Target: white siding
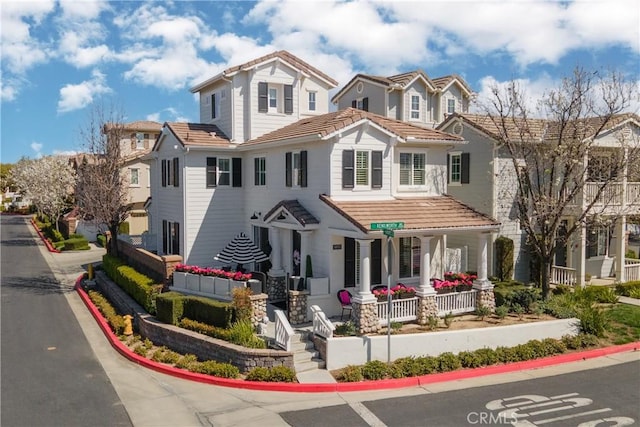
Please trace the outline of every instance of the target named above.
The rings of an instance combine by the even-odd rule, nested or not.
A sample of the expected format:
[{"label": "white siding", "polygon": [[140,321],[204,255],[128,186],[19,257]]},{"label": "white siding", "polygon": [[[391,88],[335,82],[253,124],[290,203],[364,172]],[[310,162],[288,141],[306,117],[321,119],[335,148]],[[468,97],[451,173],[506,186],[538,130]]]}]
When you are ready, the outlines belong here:
[{"label": "white siding", "polygon": [[[405,89],[404,96],[404,121],[422,123],[426,123],[427,111],[427,89],[421,80],[414,82],[414,83]],[[417,119],[411,119],[412,96],[416,95],[420,97],[420,117]]]},{"label": "white siding", "polygon": [[356,92],[359,81],[342,94],[338,101],[338,110],[352,107],[352,101],[357,99],[368,98],[368,111],[381,115],[387,116],[386,105],[386,88],[382,86],[368,82],[362,81],[363,85],[363,89],[361,93]]},{"label": "white siding", "polygon": [[[232,92],[231,85],[223,82],[218,82],[217,84],[208,87],[200,92],[200,123],[214,124],[226,135],[231,139],[232,125]],[[212,93],[217,93],[217,97],[216,102],[220,104],[218,109],[219,113],[218,117],[212,119],[212,110],[213,106],[211,100]],[[221,91],[225,91],[225,98],[221,99]]]}]

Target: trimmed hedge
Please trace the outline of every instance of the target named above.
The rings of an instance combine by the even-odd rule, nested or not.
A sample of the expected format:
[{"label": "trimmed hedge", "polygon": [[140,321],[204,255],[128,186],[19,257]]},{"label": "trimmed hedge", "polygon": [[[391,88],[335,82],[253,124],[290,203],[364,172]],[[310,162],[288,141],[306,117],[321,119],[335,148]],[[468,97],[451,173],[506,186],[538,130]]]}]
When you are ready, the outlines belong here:
[{"label": "trimmed hedge", "polygon": [[156,315],[157,319],[164,323],[175,325],[178,325],[183,316],[183,312],[185,295],[175,292],[167,292],[158,295],[156,298]]},{"label": "trimmed hedge", "polygon": [[107,254],[103,256],[103,269],[110,278],[149,313],[155,316],[156,312],[156,297],[161,291],[163,286],[155,284],[154,280],[144,275],[127,265],[122,260]]},{"label": "trimmed hedge", "polygon": [[96,240],[97,244],[104,248],[106,247],[106,236],[102,234],[100,234],[96,236]]},{"label": "trimmed hedge", "polygon": [[204,297],[190,296],[184,298],[183,307],[183,317],[198,321],[210,325],[223,328],[229,328],[235,320],[235,311],[233,307],[230,303],[218,301]]},{"label": "trimmed hedge", "polygon": [[63,250],[88,250],[90,249],[88,240],[83,237],[78,238],[71,238],[64,241]]},{"label": "trimmed hedge", "polygon": [[248,372],[246,378],[247,381],[274,382],[288,382],[293,383],[297,382],[295,371],[285,366],[279,366],[270,368],[264,367],[257,367]]},{"label": "trimmed hedge", "polygon": [[123,333],[125,326],[123,317],[117,314],[115,309],[103,295],[96,291],[90,290],[88,292],[88,296],[104,317],[106,319],[112,330],[116,335],[120,335]]},{"label": "trimmed hedge", "polygon": [[514,244],[513,240],[505,236],[499,236],[495,242],[496,250],[497,274],[501,281],[509,280],[512,278],[514,270]]}]

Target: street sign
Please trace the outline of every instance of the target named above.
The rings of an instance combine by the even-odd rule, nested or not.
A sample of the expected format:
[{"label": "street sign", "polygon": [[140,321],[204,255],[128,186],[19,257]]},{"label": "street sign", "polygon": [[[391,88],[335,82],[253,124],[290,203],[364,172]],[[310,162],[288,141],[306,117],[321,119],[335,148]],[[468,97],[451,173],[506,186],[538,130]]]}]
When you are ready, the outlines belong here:
[{"label": "street sign", "polygon": [[384,229],[383,232],[384,235],[393,238],[394,236],[394,231],[389,229]]},{"label": "street sign", "polygon": [[372,230],[396,230],[403,229],[406,223],[402,222],[397,221],[399,222],[375,222],[370,224],[371,231]]}]

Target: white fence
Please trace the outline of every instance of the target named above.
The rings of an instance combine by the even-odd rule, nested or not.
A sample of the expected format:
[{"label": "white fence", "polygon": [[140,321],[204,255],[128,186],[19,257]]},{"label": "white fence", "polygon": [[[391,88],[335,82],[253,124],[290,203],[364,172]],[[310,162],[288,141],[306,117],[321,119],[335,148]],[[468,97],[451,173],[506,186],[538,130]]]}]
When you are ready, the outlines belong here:
[{"label": "white fence", "polygon": [[443,316],[449,313],[454,314],[459,314],[476,311],[476,293],[479,291],[473,290],[469,291],[457,292],[436,295],[436,299],[438,308],[438,315]]},{"label": "white fence", "polygon": [[557,266],[552,266],[550,283],[558,285],[560,284],[573,286],[577,283],[577,279],[576,270],[572,268],[563,267]]},{"label": "white fence", "polygon": [[331,321],[327,318],[325,314],[318,305],[312,305],[311,310],[313,314],[313,334],[321,336],[327,338],[332,338],[335,327]]},{"label": "white fence", "polygon": [[[391,317],[390,321],[402,322],[415,320],[417,317],[417,304],[418,298],[414,297],[412,298],[400,299],[392,300]],[[388,319],[388,311],[389,301],[379,301],[377,304],[377,314],[380,325],[384,326],[387,325]]]},{"label": "white fence", "polygon": [[278,346],[287,351],[291,351],[292,345],[292,338],[295,333],[287,319],[286,314],[281,310],[275,310],[275,342]]},{"label": "white fence", "polygon": [[156,234],[144,233],[141,235],[136,235],[118,234],[118,240],[124,241],[137,248],[142,248],[146,250],[152,251],[156,250]]},{"label": "white fence", "polygon": [[624,267],[625,271],[624,277],[626,281],[636,281],[640,280],[640,260],[636,259],[632,259],[626,258]]}]

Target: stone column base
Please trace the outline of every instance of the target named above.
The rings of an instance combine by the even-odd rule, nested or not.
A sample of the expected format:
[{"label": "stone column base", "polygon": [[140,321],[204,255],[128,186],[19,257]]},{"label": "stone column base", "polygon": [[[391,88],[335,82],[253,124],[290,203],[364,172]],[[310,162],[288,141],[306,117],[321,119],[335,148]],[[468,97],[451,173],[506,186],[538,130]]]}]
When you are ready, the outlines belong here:
[{"label": "stone column base", "polygon": [[258,326],[261,322],[266,315],[267,317],[267,311],[266,307],[268,295],[266,294],[256,294],[250,296],[251,303],[252,307],[252,311],[251,322],[254,328]]},{"label": "stone column base", "polygon": [[364,335],[370,333],[376,333],[380,329],[379,320],[377,314],[377,306],[376,302],[365,302],[361,303],[356,301],[352,301],[352,310],[351,319],[355,324],[358,335]]},{"label": "stone column base", "polygon": [[494,287],[490,281],[486,280],[482,281],[476,280],[473,285],[473,289],[478,291],[476,295],[476,306],[481,307],[485,306],[489,308],[492,313],[495,311],[496,304],[495,303],[495,296],[493,291]]},{"label": "stone column base", "polygon": [[438,317],[438,312],[439,312],[435,293],[432,294],[418,295],[417,308],[417,320],[418,324],[423,325],[427,325],[429,318]]},{"label": "stone column base", "polygon": [[307,297],[309,293],[308,291],[289,291],[289,321],[291,325],[297,325],[306,322],[307,304]]},{"label": "stone column base", "polygon": [[274,275],[269,274],[267,277],[266,290],[269,300],[285,300],[287,296],[287,291],[286,276]]}]

